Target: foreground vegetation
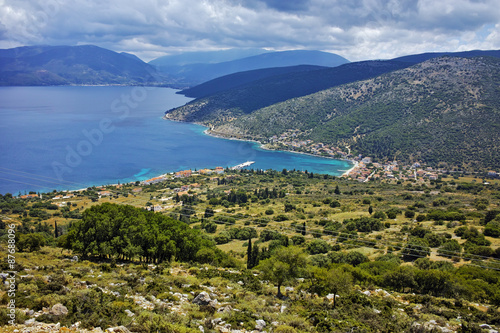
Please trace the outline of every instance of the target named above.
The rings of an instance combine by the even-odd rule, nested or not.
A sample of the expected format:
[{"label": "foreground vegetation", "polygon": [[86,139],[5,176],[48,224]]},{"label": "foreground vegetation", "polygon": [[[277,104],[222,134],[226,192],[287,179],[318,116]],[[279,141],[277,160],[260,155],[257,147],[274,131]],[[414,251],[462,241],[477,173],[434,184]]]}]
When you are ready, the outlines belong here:
[{"label": "foreground vegetation", "polygon": [[[36,198],[24,200],[5,195],[0,198],[2,237],[1,263],[3,271],[8,271],[7,251],[8,225],[16,224],[17,265],[16,320],[20,324],[31,318],[44,323],[56,323],[77,329],[107,328],[122,325],[135,332],[199,332],[201,326],[205,332],[262,330],[276,332],[418,332],[445,331],[480,332],[483,324],[493,327],[499,323],[500,287],[500,187],[498,183],[484,184],[474,179],[455,179],[405,183],[373,181],[362,183],[299,171],[226,171],[225,175],[213,177],[203,175],[170,179],[158,184],[144,186],[134,195],[135,184],[108,188],[113,196],[95,198],[96,188],[80,192],[61,208],[53,200]],[[1,298],[0,324],[7,325],[8,285],[4,285]],[[172,203],[157,214],[144,209],[159,206],[166,202]],[[195,182],[197,186],[185,193],[175,190]]]}]

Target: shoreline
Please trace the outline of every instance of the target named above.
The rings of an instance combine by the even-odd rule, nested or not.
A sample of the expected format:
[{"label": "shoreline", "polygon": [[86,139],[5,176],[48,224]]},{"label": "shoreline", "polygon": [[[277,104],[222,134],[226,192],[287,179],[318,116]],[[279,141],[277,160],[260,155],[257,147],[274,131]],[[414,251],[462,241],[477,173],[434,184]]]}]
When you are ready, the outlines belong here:
[{"label": "shoreline", "polygon": [[[227,137],[221,134],[215,134],[205,125],[198,123],[191,123],[207,128],[203,132],[203,134],[213,137],[229,140],[235,141],[252,142],[260,145],[258,148],[269,151],[286,152],[291,153],[300,154],[313,157],[329,159],[334,160],[347,161],[353,164],[353,166],[342,174],[340,177],[344,177],[349,175],[349,173],[353,171],[359,164],[359,162],[351,159],[336,158],[328,156],[321,156],[310,153],[290,150],[285,150],[273,149],[266,147],[266,145],[259,141],[255,140],[240,139],[231,137]],[[174,120],[170,118],[165,115],[164,119],[174,121],[182,122],[183,121]]]}]

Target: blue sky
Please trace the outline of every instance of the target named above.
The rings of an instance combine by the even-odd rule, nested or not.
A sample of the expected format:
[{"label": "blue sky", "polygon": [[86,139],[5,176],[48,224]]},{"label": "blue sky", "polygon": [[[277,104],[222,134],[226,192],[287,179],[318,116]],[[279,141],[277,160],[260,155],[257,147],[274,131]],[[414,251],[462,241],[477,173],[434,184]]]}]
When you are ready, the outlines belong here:
[{"label": "blue sky", "polygon": [[313,49],[334,52],[352,61],[371,59],[385,59],[403,55],[434,51],[459,51],[477,49],[500,49],[500,4],[498,0],[351,0],[345,1],[327,0],[7,0],[0,0],[0,48],[42,44],[55,45],[70,45],[91,44],[111,49],[119,52],[124,51],[132,53],[147,61],[163,55],[188,51],[211,50],[247,47],[277,50],[302,49]]}]

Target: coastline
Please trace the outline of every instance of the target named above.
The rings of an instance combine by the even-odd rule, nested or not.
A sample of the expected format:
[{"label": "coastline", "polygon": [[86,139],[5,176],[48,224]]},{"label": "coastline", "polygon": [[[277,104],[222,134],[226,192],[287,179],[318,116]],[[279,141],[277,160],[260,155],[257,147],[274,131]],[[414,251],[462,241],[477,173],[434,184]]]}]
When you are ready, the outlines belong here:
[{"label": "coastline", "polygon": [[[252,142],[258,144],[260,149],[271,151],[285,152],[305,155],[315,157],[336,160],[347,161],[353,164],[353,166],[342,174],[340,177],[348,176],[350,172],[351,172],[357,167],[359,163],[357,161],[349,159],[341,159],[328,156],[321,156],[305,152],[301,152],[290,150],[283,150],[271,149],[261,142],[256,140],[242,139],[235,138],[213,133],[209,127],[203,124],[193,122],[191,123],[207,128],[203,132],[203,134],[214,137],[227,140],[248,142]],[[176,120],[169,118],[166,113],[163,119],[173,121],[180,122],[184,122],[182,121]]]}]

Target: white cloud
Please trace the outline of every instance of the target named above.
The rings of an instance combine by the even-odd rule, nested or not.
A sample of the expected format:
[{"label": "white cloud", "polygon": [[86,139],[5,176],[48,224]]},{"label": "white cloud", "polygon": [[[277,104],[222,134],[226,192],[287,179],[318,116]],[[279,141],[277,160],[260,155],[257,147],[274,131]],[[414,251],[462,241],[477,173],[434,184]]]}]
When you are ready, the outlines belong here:
[{"label": "white cloud", "polygon": [[[103,0],[0,0],[0,46],[46,44],[93,44],[119,51],[133,52],[146,60],[168,53],[179,51],[240,47],[263,47],[281,50],[303,48],[325,50],[336,52],[352,61],[375,58],[389,58],[406,54],[430,51],[452,51],[477,48],[500,49],[499,29],[500,17],[497,0],[368,0],[299,0],[289,1],[267,0]],[[492,30],[487,33],[478,33],[487,27]]]}]

